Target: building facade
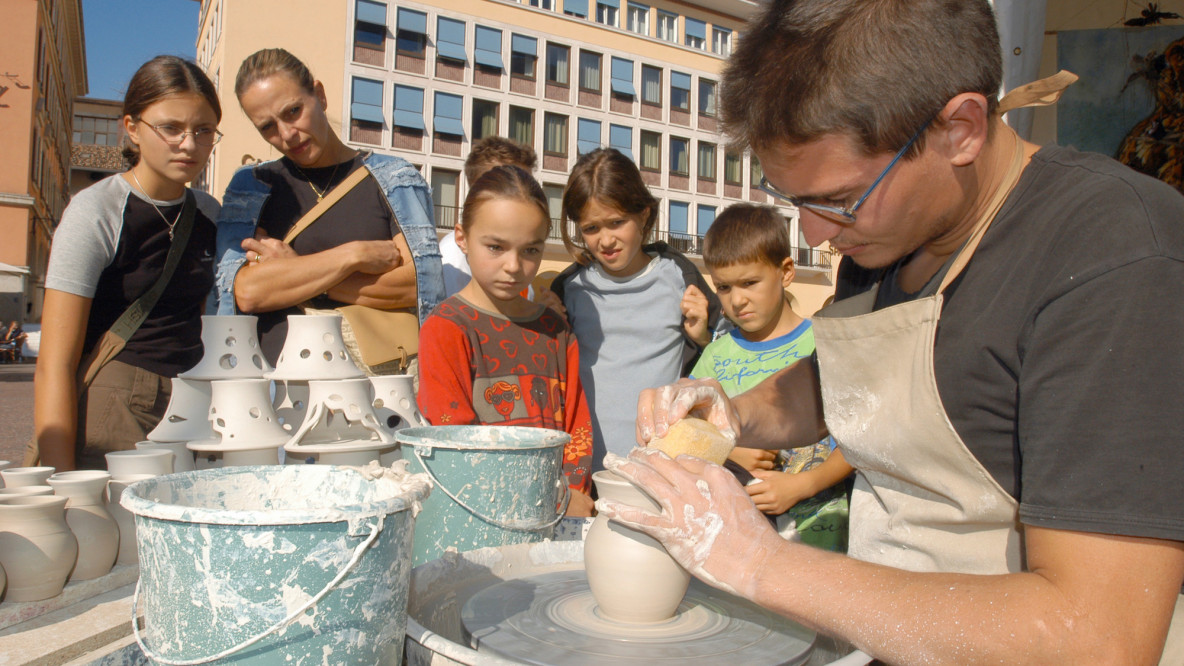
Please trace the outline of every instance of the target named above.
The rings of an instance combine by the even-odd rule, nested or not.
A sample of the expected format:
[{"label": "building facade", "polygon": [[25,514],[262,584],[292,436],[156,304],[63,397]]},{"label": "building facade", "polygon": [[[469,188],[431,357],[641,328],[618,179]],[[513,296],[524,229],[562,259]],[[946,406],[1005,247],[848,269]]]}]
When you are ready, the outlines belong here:
[{"label": "building facade", "polygon": [[[612,146],[633,157],[661,207],[657,235],[698,262],[702,236],[722,208],[741,201],[773,203],[759,188],[760,164],[748,154],[729,151],[717,125],[718,76],[755,3],[745,0],[707,0],[694,4],[666,0],[644,3],[621,0],[472,0],[387,3],[380,0],[339,0],[332,2],[257,0],[203,0],[197,58],[217,84],[226,108],[222,125],[226,138],[216,147],[206,179],[216,196],[222,192],[236,167],[253,160],[280,157],[258,135],[234,103],[233,82],[240,61],[259,48],[282,46],[304,60],[326,89],[332,120],[349,146],[401,156],[419,167],[432,187],[438,227],[443,234],[454,226],[468,187],[461,172],[472,142],[496,134],[533,146],[540,159],[535,174],[547,194],[556,223],[540,275],[549,276],[572,261],[559,240],[560,200],[569,172],[579,155],[601,146]],[[798,284],[792,289],[800,312],[812,314],[833,291],[831,254],[808,247],[793,223],[792,235],[797,246]],[[268,24],[282,10],[283,26]]]},{"label": "building facade", "polygon": [[126,166],[121,154],[120,144],[122,132],[120,125],[122,101],[80,98],[75,101],[73,110],[71,148],[71,163],[69,187],[70,196],[104,178],[124,170]]},{"label": "building facade", "polygon": [[51,238],[69,197],[70,142],[73,99],[86,93],[87,79],[80,0],[13,0],[5,3],[5,23],[0,40],[0,62],[4,63],[0,78],[0,121],[4,159],[0,161],[0,276],[0,320],[39,321]]}]

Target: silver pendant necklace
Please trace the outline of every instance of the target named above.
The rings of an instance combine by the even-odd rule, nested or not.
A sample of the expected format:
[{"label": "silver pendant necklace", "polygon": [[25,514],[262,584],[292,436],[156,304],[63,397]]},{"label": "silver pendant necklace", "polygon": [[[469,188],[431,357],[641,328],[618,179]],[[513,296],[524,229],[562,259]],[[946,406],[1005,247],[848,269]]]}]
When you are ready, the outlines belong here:
[{"label": "silver pendant necklace", "polygon": [[141,184],[133,169],[128,169],[139,190],[144,194],[148,201],[168,227],[168,234],[170,242],[174,239],[174,228],[180,217],[184,207],[184,199],[180,209],[172,222],[170,222],[159,207],[155,203],[152,197],[147,193],[145,189]]}]

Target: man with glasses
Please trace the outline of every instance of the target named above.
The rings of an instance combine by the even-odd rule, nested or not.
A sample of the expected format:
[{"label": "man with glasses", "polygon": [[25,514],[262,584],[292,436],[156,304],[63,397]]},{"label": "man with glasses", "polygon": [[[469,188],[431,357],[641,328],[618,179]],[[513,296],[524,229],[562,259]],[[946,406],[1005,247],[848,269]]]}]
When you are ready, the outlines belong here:
[{"label": "man with glasses", "polygon": [[727,472],[699,460],[641,453],[605,464],[644,486],[666,509],[660,516],[604,502],[606,515],[654,535],[692,573],[893,663],[1182,663],[1178,596],[1184,576],[1184,446],[1179,429],[1184,407],[1184,200],[1175,190],[1101,156],[1024,142],[1000,120],[1002,113],[1048,93],[1043,84],[996,101],[1001,79],[1001,53],[994,18],[987,0],[774,0],[750,26],[724,74],[722,103],[725,131],[760,157],[765,192],[799,208],[801,228],[811,246],[826,243],[844,255],[841,278],[867,276],[869,288],[815,315],[816,357],[791,367],[731,401],[712,380],[689,380],[643,393],[639,400],[638,441],[666,433],[667,426],[692,410],[737,435],[741,446],[779,448],[833,435],[858,474],[851,504],[851,544],[847,558],[783,541],[771,531]]}]

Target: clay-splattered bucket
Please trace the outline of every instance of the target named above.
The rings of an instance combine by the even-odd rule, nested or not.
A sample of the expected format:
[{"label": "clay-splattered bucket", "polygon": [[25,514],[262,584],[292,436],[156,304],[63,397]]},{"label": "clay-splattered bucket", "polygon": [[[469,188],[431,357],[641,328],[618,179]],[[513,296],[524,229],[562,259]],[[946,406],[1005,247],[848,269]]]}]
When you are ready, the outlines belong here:
[{"label": "clay-splattered bucket", "polygon": [[412,472],[425,472],[432,480],[435,487],[415,525],[414,564],[418,565],[438,558],[446,549],[453,547],[462,552],[474,549],[540,541],[551,537],[555,525],[564,515],[569,497],[562,472],[563,448],[571,438],[567,433],[548,429],[506,426],[437,426],[404,429],[394,433]]},{"label": "clay-splattered bucket", "polygon": [[142,651],[157,664],[229,663],[240,664],[399,664],[403,648],[415,507],[427,494],[429,485],[424,475],[392,474],[371,481],[351,468],[318,465],[235,467],[181,473],[137,482],[126,489],[120,503],[135,515],[140,565],[137,597],[143,597],[144,631],[135,630]]}]

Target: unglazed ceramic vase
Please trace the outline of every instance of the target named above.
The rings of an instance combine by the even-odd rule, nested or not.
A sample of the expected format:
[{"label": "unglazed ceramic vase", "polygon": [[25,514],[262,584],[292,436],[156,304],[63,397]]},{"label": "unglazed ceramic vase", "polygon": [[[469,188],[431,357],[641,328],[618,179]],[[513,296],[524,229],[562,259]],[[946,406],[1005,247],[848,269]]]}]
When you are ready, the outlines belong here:
[{"label": "unglazed ceramic vase", "polygon": [[365,373],[354,363],[347,350],[342,335],[342,315],[289,315],[287,319],[288,329],[275,369],[265,376],[274,380],[326,380],[365,377]]},{"label": "unglazed ceramic vase", "polygon": [[60,594],[77,557],[78,543],[66,522],[65,511],[67,498],[54,496],[16,496],[0,498],[0,565],[5,569],[9,584],[5,599],[9,601],[35,601],[50,598]]},{"label": "unglazed ceramic vase", "polygon": [[161,442],[148,440],[135,443],[136,450],[167,450],[173,452],[172,467],[172,473],[191,471],[195,470],[194,453],[188,449],[185,441]]},{"label": "unglazed ceramic vase", "polygon": [[45,496],[54,494],[53,488],[47,485],[37,485],[35,486],[23,486],[8,488],[0,488],[0,498],[4,497],[19,496]]},{"label": "unglazed ceramic vase", "polygon": [[[0,460],[0,470],[6,469],[12,466],[12,462],[5,460]],[[0,489],[3,489],[5,486],[2,476],[0,476]]]},{"label": "unglazed ceramic vase", "polygon": [[307,414],[303,422],[284,446],[288,459],[303,462],[311,460],[325,464],[363,465],[380,459],[381,452],[393,450],[396,446],[393,434],[381,425],[373,407],[372,385],[366,377],[349,379],[331,380],[311,380]]},{"label": "unglazed ceramic vase", "polygon": [[0,476],[4,481],[4,487],[9,488],[28,486],[45,485],[45,480],[54,473],[55,468],[43,466],[39,467],[16,467],[0,470]]},{"label": "unglazed ceramic vase", "polygon": [[417,407],[413,375],[379,375],[368,378],[373,388],[373,405],[375,413],[382,425],[390,432],[410,427],[422,427],[430,425]]},{"label": "unglazed ceramic vase", "polygon": [[107,489],[107,510],[116,521],[119,532],[119,546],[116,561],[117,565],[127,565],[138,564],[138,550],[134,515],[119,503],[123,492],[128,486],[138,481],[154,478],[152,475],[134,475],[123,479],[113,479],[108,482]]},{"label": "unglazed ceramic vase", "polygon": [[81,470],[56,473],[47,480],[58,496],[67,497],[66,512],[66,522],[78,540],[77,562],[70,576],[71,581],[94,579],[107,574],[115,563],[119,546],[119,531],[117,523],[106,508],[106,486],[111,477],[109,471]]},{"label": "unglazed ceramic vase", "polygon": [[119,479],[138,474],[164,475],[173,473],[173,452],[166,449],[132,449],[128,450],[113,451],[105,454],[108,470],[113,478]]},{"label": "unglazed ceramic vase", "polygon": [[185,442],[213,437],[213,432],[209,419],[209,408],[211,396],[210,381],[175,377],[171,379],[172,389],[169,405],[160,422],[147,436],[148,440],[158,442]]},{"label": "unglazed ceramic vase", "polygon": [[257,317],[250,315],[203,315],[201,337],[203,348],[203,357],[195,367],[178,374],[179,378],[195,380],[215,380],[237,378],[261,378],[272,369],[263,356],[257,334]]},{"label": "unglazed ceramic vase", "polygon": [[[673,617],[688,588],[691,576],[667,552],[657,541],[642,533],[616,523],[601,514],[593,522],[585,539],[584,561],[590,589],[602,615],[612,620],[627,623],[658,623]],[[658,505],[638,488],[613,472],[607,470],[594,473],[593,480],[601,498],[611,499],[656,513],[660,512]]]}]

